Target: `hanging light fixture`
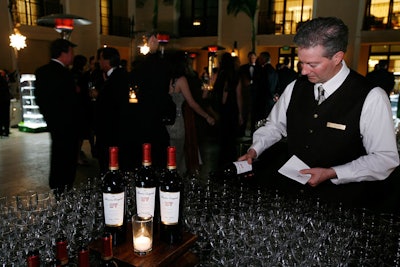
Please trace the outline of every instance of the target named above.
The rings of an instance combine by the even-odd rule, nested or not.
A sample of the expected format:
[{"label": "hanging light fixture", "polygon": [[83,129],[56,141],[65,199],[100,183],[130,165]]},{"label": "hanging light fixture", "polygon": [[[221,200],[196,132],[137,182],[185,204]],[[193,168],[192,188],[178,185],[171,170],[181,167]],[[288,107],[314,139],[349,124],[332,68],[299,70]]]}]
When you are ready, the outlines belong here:
[{"label": "hanging light fixture", "polygon": [[18,50],[22,49],[26,47],[26,36],[22,35],[17,28],[14,28],[14,34],[13,34],[9,36],[10,40],[10,46]]}]

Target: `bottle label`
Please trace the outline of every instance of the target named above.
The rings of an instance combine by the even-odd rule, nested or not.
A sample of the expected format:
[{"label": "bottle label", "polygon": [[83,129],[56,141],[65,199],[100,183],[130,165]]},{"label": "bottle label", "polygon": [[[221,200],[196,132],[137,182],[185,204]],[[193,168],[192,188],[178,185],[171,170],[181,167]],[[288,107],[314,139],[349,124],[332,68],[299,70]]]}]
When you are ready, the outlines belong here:
[{"label": "bottle label", "polygon": [[105,224],[110,227],[117,227],[123,225],[124,215],[125,192],[120,192],[122,193],[103,193],[104,214],[105,220]]},{"label": "bottle label", "polygon": [[178,223],[179,215],[180,193],[181,192],[169,192],[161,191],[160,189],[160,204],[161,222],[166,225],[173,225]]},{"label": "bottle label", "polygon": [[252,171],[252,165],[250,164],[246,161],[235,161],[237,162],[233,162],[233,163],[235,166],[237,170],[237,173],[238,175],[243,173]]},{"label": "bottle label", "polygon": [[139,214],[143,213],[152,215],[154,218],[155,202],[156,188],[154,187],[150,188],[146,188],[136,187],[136,193],[137,213]]}]

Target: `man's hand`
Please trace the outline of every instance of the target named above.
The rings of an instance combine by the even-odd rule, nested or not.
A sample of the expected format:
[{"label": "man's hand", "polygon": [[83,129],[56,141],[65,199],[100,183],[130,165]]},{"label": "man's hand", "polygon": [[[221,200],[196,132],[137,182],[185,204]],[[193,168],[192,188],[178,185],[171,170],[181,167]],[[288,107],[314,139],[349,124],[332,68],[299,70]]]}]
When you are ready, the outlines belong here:
[{"label": "man's hand", "polygon": [[238,158],[238,161],[242,161],[246,160],[249,164],[252,164],[253,158],[254,160],[257,156],[257,154],[255,150],[253,149],[249,149],[247,153]]},{"label": "man's hand", "polygon": [[325,181],[336,177],[336,172],[331,168],[309,168],[311,169],[306,169],[300,170],[300,173],[303,174],[311,174],[311,178],[307,182],[310,186],[315,187],[321,183]]}]

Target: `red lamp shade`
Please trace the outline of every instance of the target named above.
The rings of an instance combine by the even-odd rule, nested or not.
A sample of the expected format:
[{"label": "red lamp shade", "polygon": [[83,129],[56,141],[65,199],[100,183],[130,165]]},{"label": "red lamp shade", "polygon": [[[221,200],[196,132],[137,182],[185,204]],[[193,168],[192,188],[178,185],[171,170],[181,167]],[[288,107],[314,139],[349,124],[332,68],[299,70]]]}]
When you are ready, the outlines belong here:
[{"label": "red lamp shade", "polygon": [[167,34],[159,34],[161,33],[157,34],[157,39],[159,43],[168,43],[170,38],[171,37]]},{"label": "red lamp shade", "polygon": [[193,53],[189,53],[189,58],[194,59],[197,57],[197,53],[191,52]]},{"label": "red lamp shade", "polygon": [[56,29],[65,30],[73,30],[74,26],[74,20],[70,18],[56,18],[55,21],[55,27]]},{"label": "red lamp shade", "polygon": [[209,46],[208,48],[208,52],[210,52],[214,53],[218,51],[218,47],[216,46]]}]

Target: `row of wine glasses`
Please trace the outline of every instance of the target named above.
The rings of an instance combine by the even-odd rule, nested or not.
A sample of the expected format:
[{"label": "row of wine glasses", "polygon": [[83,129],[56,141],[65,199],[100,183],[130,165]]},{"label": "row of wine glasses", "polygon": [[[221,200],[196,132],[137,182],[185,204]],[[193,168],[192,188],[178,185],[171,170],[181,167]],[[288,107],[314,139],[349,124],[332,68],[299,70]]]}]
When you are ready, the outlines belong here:
[{"label": "row of wine glasses", "polygon": [[1,217],[5,219],[0,220],[0,266],[25,266],[28,253],[33,250],[39,250],[41,259],[42,266],[49,266],[55,260],[55,240],[62,234],[67,237],[68,243],[68,248],[71,258],[77,254],[79,247],[88,245],[93,239],[98,237],[103,232],[103,216],[101,194],[99,188],[100,178],[88,179],[85,184],[59,195],[55,195],[53,191],[43,192],[38,193],[33,191],[23,192],[16,196],[0,198]]},{"label": "row of wine glasses", "polygon": [[393,214],[377,214],[365,209],[360,210],[348,209],[339,204],[335,205],[324,203],[317,199],[313,199],[304,195],[289,195],[282,192],[247,185],[241,181],[218,181],[208,180],[206,184],[200,183],[198,178],[194,176],[186,182],[186,196],[185,223],[188,230],[198,235],[198,240],[195,249],[200,258],[200,266],[397,266],[400,262],[400,218]]},{"label": "row of wine glasses", "polygon": [[[210,178],[205,181],[196,175],[184,177],[184,209],[183,216],[186,231],[196,234],[198,238],[193,250],[199,257],[199,266],[398,266],[400,262],[400,220],[396,214],[376,214],[368,210],[354,210],[345,208],[340,205],[330,205],[303,195],[288,195],[279,191],[251,186],[239,181],[217,181]],[[73,263],[78,250],[81,246],[85,246],[102,235],[104,225],[101,188],[101,178],[89,178],[83,183],[59,196],[54,195],[52,191],[41,193],[30,191],[11,197],[0,197],[0,208],[2,220],[0,220],[0,266],[26,266],[26,257],[32,248],[38,249],[44,266],[48,266],[55,259],[55,243],[58,236],[62,234],[67,237],[69,254]],[[133,173],[126,173],[124,177],[127,189],[126,210],[128,219],[135,213],[135,196]]]}]

